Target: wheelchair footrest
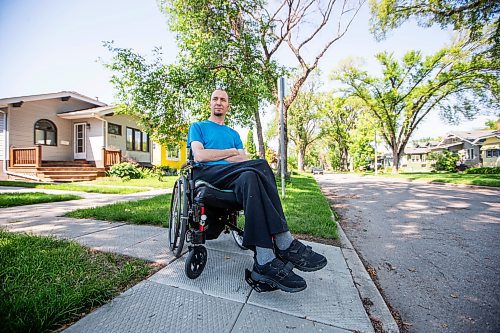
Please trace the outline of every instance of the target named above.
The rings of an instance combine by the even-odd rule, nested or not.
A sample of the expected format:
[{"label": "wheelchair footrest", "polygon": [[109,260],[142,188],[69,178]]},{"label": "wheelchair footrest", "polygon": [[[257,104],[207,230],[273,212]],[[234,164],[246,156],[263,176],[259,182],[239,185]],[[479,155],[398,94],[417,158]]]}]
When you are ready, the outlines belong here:
[{"label": "wheelchair footrest", "polygon": [[247,269],[245,269],[245,279],[248,284],[256,291],[260,293],[261,292],[268,292],[278,290],[278,288],[270,285],[264,282],[261,282],[253,280],[251,276],[251,271]]}]

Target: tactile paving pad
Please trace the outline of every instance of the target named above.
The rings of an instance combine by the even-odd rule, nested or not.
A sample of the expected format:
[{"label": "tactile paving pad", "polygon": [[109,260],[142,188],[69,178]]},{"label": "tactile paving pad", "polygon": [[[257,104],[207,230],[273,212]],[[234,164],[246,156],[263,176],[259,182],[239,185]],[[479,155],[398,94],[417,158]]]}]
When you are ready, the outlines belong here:
[{"label": "tactile paving pad", "polygon": [[274,311],[246,304],[243,309],[232,331],[233,332],[243,332],[248,333],[253,332],[257,333],[270,332],[268,333],[281,332],[306,333],[315,332],[343,333],[352,332],[350,331],[319,323]]},{"label": "tactile paving pad", "polygon": [[314,244],[313,249],[325,255],[328,260],[327,266],[319,271],[307,273],[295,271],[306,280],[308,287],[300,293],[288,293],[277,291],[266,293],[258,293],[252,292],[247,303],[315,321],[341,328],[359,330],[363,332],[373,332],[373,328],[362,304],[359,299],[358,292],[353,283],[340,249],[332,246]]},{"label": "tactile paving pad", "polygon": [[196,279],[189,279],[185,273],[185,262],[187,254],[173,262],[148,279],[151,281],[201,293],[244,303],[249,295],[251,288],[244,279],[244,274],[245,268],[251,268],[253,264],[253,258],[246,255],[223,251],[208,249],[208,256],[207,263],[201,275]]},{"label": "tactile paving pad", "polygon": [[235,322],[243,304],[183,290],[152,282],[144,281],[124,293],[109,303],[85,317],[64,331],[68,333],[76,332],[95,333],[121,333],[128,332],[132,333],[189,332],[230,332]]}]

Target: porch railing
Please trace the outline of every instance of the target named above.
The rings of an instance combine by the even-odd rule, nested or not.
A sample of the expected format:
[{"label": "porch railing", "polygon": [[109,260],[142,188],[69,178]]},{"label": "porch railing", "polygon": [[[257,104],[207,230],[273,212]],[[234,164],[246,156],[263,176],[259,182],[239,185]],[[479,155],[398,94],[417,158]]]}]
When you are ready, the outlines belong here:
[{"label": "porch railing", "polygon": [[40,167],[42,162],[42,146],[38,145],[34,147],[24,147],[20,148],[10,147],[10,167]]},{"label": "porch railing", "polygon": [[103,148],[103,155],[104,167],[107,167],[121,162],[121,150],[109,150],[105,148]]}]

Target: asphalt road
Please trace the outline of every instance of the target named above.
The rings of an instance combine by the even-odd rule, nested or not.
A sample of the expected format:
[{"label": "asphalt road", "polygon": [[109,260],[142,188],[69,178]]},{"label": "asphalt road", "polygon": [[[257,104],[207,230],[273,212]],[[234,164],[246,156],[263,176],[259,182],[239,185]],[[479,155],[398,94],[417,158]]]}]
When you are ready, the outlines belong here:
[{"label": "asphalt road", "polygon": [[500,191],[491,189],[475,189],[429,184],[382,178],[340,174],[327,174],[317,177],[318,182],[340,216],[343,229],[365,263],[375,269],[378,281],[386,300],[400,315],[404,324],[403,332],[500,332]]}]

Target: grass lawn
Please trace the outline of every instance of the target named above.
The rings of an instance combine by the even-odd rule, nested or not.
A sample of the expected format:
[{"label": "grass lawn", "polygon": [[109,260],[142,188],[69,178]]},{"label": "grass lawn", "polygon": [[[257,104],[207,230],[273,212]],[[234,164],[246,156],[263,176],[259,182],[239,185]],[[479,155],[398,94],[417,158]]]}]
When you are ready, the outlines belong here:
[{"label": "grass lawn", "polygon": [[124,186],[129,187],[141,187],[164,188],[173,188],[175,182],[178,178],[178,176],[167,176],[163,177],[161,182],[158,178],[154,177],[139,179],[122,180],[121,178],[114,177],[110,177],[100,178],[94,181],[88,182],[83,182],[80,184],[99,185]]},{"label": "grass lawn", "polygon": [[99,207],[83,209],[79,209],[65,214],[65,216],[76,218],[92,218],[100,220],[113,221],[125,221],[134,224],[144,224],[168,226],[168,222],[171,194],[166,194],[147,199],[113,204]]},{"label": "grass lawn", "polygon": [[160,181],[156,178],[132,179],[128,181],[124,181],[119,178],[109,177],[99,179],[95,181],[91,181],[67,183],[43,183],[16,181],[0,181],[0,186],[9,186],[33,188],[52,189],[73,191],[108,194],[126,194],[147,191],[153,188],[172,188],[177,176],[163,177],[163,181]]},{"label": "grass lawn", "polygon": [[[283,202],[283,207],[291,232],[324,238],[333,239],[337,238],[336,226],[331,217],[331,211],[328,202],[321,192],[318,185],[312,176],[304,173],[292,176],[292,181],[287,184],[286,196]],[[101,220],[114,221],[123,221],[136,224],[147,224],[168,226],[168,219],[171,194],[167,194],[149,199],[131,202],[114,204],[100,207],[85,209],[80,209],[67,213],[66,216],[77,218],[93,218]]]},{"label": "grass lawn", "polygon": [[122,291],[130,287],[148,276],[158,268],[141,260],[108,253],[99,253],[82,247],[76,243],[45,237],[11,233],[0,230],[0,287],[0,332],[41,332],[52,331],[79,318],[83,313],[87,313],[92,309],[105,303]]},{"label": "grass lawn", "polygon": [[0,208],[4,208],[9,207],[36,204],[41,203],[64,201],[79,199],[82,198],[76,195],[64,194],[49,194],[33,192],[28,193],[0,193]]},{"label": "grass lawn", "polygon": [[[476,174],[454,173],[425,173],[407,173],[393,174],[389,173],[385,174],[379,174],[379,176],[388,177],[409,179],[410,180],[419,180],[431,182],[438,182],[460,184],[479,185],[483,186],[500,187],[500,174]],[[365,175],[375,175],[372,173],[365,173]]]},{"label": "grass lawn", "polygon": [[[335,222],[332,218],[332,213],[328,201],[321,192],[320,188],[311,174],[301,173],[292,176],[291,182],[287,183],[285,193],[285,197],[282,201],[285,214],[291,232],[329,239],[335,239],[338,237]],[[281,194],[281,184],[278,188]]]}]

